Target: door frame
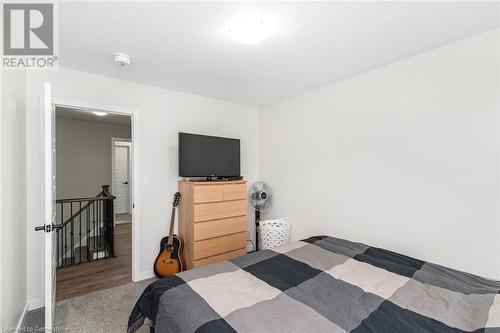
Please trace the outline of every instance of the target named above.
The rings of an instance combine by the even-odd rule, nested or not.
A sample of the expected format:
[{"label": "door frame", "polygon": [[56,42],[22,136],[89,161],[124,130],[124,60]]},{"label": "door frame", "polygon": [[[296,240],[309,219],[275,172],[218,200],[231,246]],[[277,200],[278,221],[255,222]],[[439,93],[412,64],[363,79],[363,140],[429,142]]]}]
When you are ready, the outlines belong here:
[{"label": "door frame", "polygon": [[[116,143],[119,142],[128,143],[127,145],[129,149],[128,160],[128,165],[129,181],[132,177],[131,167],[133,158],[132,145],[131,139],[126,138],[122,138],[112,137],[111,140],[111,177],[110,192],[113,193],[113,186],[115,182],[115,151]],[[132,197],[133,185],[131,181],[130,183],[128,197],[129,213],[132,214],[132,210],[133,202]],[[114,210],[115,220],[116,225],[116,209]]]},{"label": "door frame", "polygon": [[56,272],[55,253],[54,249],[56,245],[55,238],[55,234],[52,229],[55,222],[55,202],[56,198],[55,159],[55,107],[53,103],[51,83],[46,81],[43,83],[42,104],[42,124],[43,122],[42,131],[43,135],[42,144],[43,149],[42,158],[42,169],[43,191],[42,198],[44,233],[44,269],[44,285],[43,289],[45,310],[45,328],[51,332],[55,324],[56,294]]},{"label": "door frame", "polygon": [[131,195],[132,205],[131,209],[132,221],[132,281],[135,282],[142,280],[139,269],[140,265],[140,227],[140,198],[139,187],[140,183],[139,162],[139,149],[140,145],[139,124],[139,110],[135,109],[126,108],[118,106],[96,104],[82,101],[65,99],[53,97],[53,107],[64,107],[84,111],[84,112],[99,111],[129,116],[131,117],[131,145],[132,151],[131,166],[131,178],[132,188]]}]

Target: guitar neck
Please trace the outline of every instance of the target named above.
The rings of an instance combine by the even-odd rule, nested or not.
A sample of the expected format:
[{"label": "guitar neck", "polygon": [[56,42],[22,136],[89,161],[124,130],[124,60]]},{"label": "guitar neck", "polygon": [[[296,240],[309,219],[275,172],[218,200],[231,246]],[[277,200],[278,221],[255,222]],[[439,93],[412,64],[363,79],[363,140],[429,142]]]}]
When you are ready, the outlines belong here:
[{"label": "guitar neck", "polygon": [[175,216],[176,208],[174,207],[172,208],[170,224],[169,235],[167,244],[170,245],[174,244],[173,243],[173,236],[174,226]]}]

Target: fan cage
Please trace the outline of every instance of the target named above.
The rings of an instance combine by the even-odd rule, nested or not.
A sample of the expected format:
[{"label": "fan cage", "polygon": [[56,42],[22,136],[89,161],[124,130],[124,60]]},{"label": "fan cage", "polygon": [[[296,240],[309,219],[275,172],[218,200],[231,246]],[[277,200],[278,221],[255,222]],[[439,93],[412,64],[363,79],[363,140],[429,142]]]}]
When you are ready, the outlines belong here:
[{"label": "fan cage", "polygon": [[[249,189],[249,193],[248,198],[249,202],[256,210],[261,211],[265,210],[272,205],[273,197],[273,192],[271,187],[267,183],[259,181],[253,184]],[[262,199],[258,197],[261,192],[267,192],[267,199]]]},{"label": "fan cage", "polygon": [[291,226],[290,219],[286,218],[281,218],[279,219],[269,220],[265,220],[260,222],[259,231],[259,249],[269,249],[288,244],[290,240],[291,234]]}]

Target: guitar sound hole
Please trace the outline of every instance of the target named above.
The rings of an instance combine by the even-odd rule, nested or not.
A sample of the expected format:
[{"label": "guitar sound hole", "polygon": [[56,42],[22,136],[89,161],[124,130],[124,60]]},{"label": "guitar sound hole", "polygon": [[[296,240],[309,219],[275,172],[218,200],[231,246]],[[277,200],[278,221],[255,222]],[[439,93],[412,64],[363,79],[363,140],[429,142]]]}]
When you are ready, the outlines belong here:
[{"label": "guitar sound hole", "polygon": [[174,245],[167,245],[165,248],[165,250],[169,253],[171,258],[174,259],[178,259],[178,255],[176,251],[174,250],[176,249]]}]

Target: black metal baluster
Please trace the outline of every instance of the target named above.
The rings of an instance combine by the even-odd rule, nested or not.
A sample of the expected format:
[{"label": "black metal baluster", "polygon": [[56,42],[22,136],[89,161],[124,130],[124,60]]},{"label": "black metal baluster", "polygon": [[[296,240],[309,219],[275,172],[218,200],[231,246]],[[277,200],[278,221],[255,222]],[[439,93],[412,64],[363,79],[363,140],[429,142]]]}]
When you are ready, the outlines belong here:
[{"label": "black metal baluster", "polygon": [[102,201],[100,200],[98,204],[98,246],[97,259],[99,259],[99,255],[101,247],[101,233],[102,215]]},{"label": "black metal baluster", "polygon": [[[60,229],[57,229],[57,266],[59,266],[61,265],[61,261],[62,243],[59,242],[62,241],[62,236],[61,238],[62,233]],[[61,225],[64,220],[64,215],[63,211],[64,203],[61,203],[61,209],[60,213],[61,217]]]},{"label": "black metal baluster", "polygon": [[[60,229],[60,242],[61,240],[60,249],[60,265],[63,266],[64,264],[64,258],[63,260],[64,254],[64,229]],[[64,202],[61,206],[61,215],[64,222]]]},{"label": "black metal baluster", "polygon": [[82,203],[80,200],[79,205],[79,240],[79,262],[77,263],[81,263],[82,259],[82,254],[81,233],[81,216],[83,212],[81,211],[82,207]]},{"label": "black metal baluster", "polygon": [[100,211],[100,220],[101,218],[100,227],[101,225],[99,232],[100,249],[102,249],[104,248],[103,235],[104,226],[103,221],[103,216],[104,200],[101,200]]},{"label": "black metal baluster", "polygon": [[99,201],[97,200],[95,204],[96,204],[96,208],[95,206],[96,212],[96,224],[94,232],[94,244],[95,244],[94,248],[96,256],[96,261],[98,258],[98,237],[99,219]]},{"label": "black metal baluster", "polygon": [[99,258],[100,244],[100,227],[101,223],[100,218],[100,204],[101,202],[100,199],[97,203],[97,218],[98,222],[97,229],[97,252],[96,250],[97,255],[95,256],[97,256],[96,260],[100,259]]},{"label": "black metal baluster", "polygon": [[98,239],[99,231],[99,201],[97,201],[96,204],[96,218],[97,220],[95,234],[95,238],[94,236],[96,247],[96,260],[100,259],[99,258],[99,237]]},{"label": "black metal baluster", "polygon": [[56,230],[56,248],[57,246],[56,253],[56,269],[59,265],[59,230]]},{"label": "black metal baluster", "polygon": [[94,251],[97,251],[98,249],[98,240],[97,236],[98,230],[98,225],[99,221],[98,214],[98,207],[99,201],[97,201],[96,200],[94,210],[95,208],[95,219],[96,221],[94,227]]},{"label": "black metal baluster", "polygon": [[[95,236],[96,232],[95,225],[96,220],[96,206],[95,208],[96,201],[94,201],[92,205],[93,207],[93,237],[92,235],[93,241],[93,250],[95,250],[96,246],[96,240]],[[92,259],[94,259],[93,256],[93,252],[92,255]]]},{"label": "black metal baluster", "polygon": [[101,201],[101,223],[102,225],[100,233],[101,232],[100,240],[101,238],[101,248],[102,248],[104,252],[104,256],[102,257],[106,258],[105,249],[105,200]]},{"label": "black metal baluster", "polygon": [[102,225],[101,232],[101,246],[104,252],[103,258],[106,258],[105,233],[105,204],[106,200],[103,200],[101,203],[101,209],[102,207],[101,216]]},{"label": "black metal baluster", "polygon": [[[90,210],[90,206],[89,205],[86,209],[86,228],[87,236],[86,240],[87,252],[87,261],[89,261],[90,249],[90,213],[89,215]],[[89,203],[90,205],[90,202]]]},{"label": "black metal baluster", "polygon": [[106,214],[106,206],[107,200],[105,200],[102,202],[103,208],[103,237],[102,243],[103,241],[104,258],[106,258],[108,257],[107,253],[106,238],[107,233]]},{"label": "black metal baluster", "polygon": [[[70,254],[71,252],[71,264],[74,264],[75,260],[74,249],[74,220],[72,217],[71,222],[70,239],[71,239],[70,243],[71,249]],[[70,205],[71,217],[73,214],[73,202],[71,202]]]},{"label": "black metal baluster", "polygon": [[64,243],[63,250],[63,266],[65,266],[67,262],[67,228],[68,227],[64,226],[64,230],[63,245]]}]

